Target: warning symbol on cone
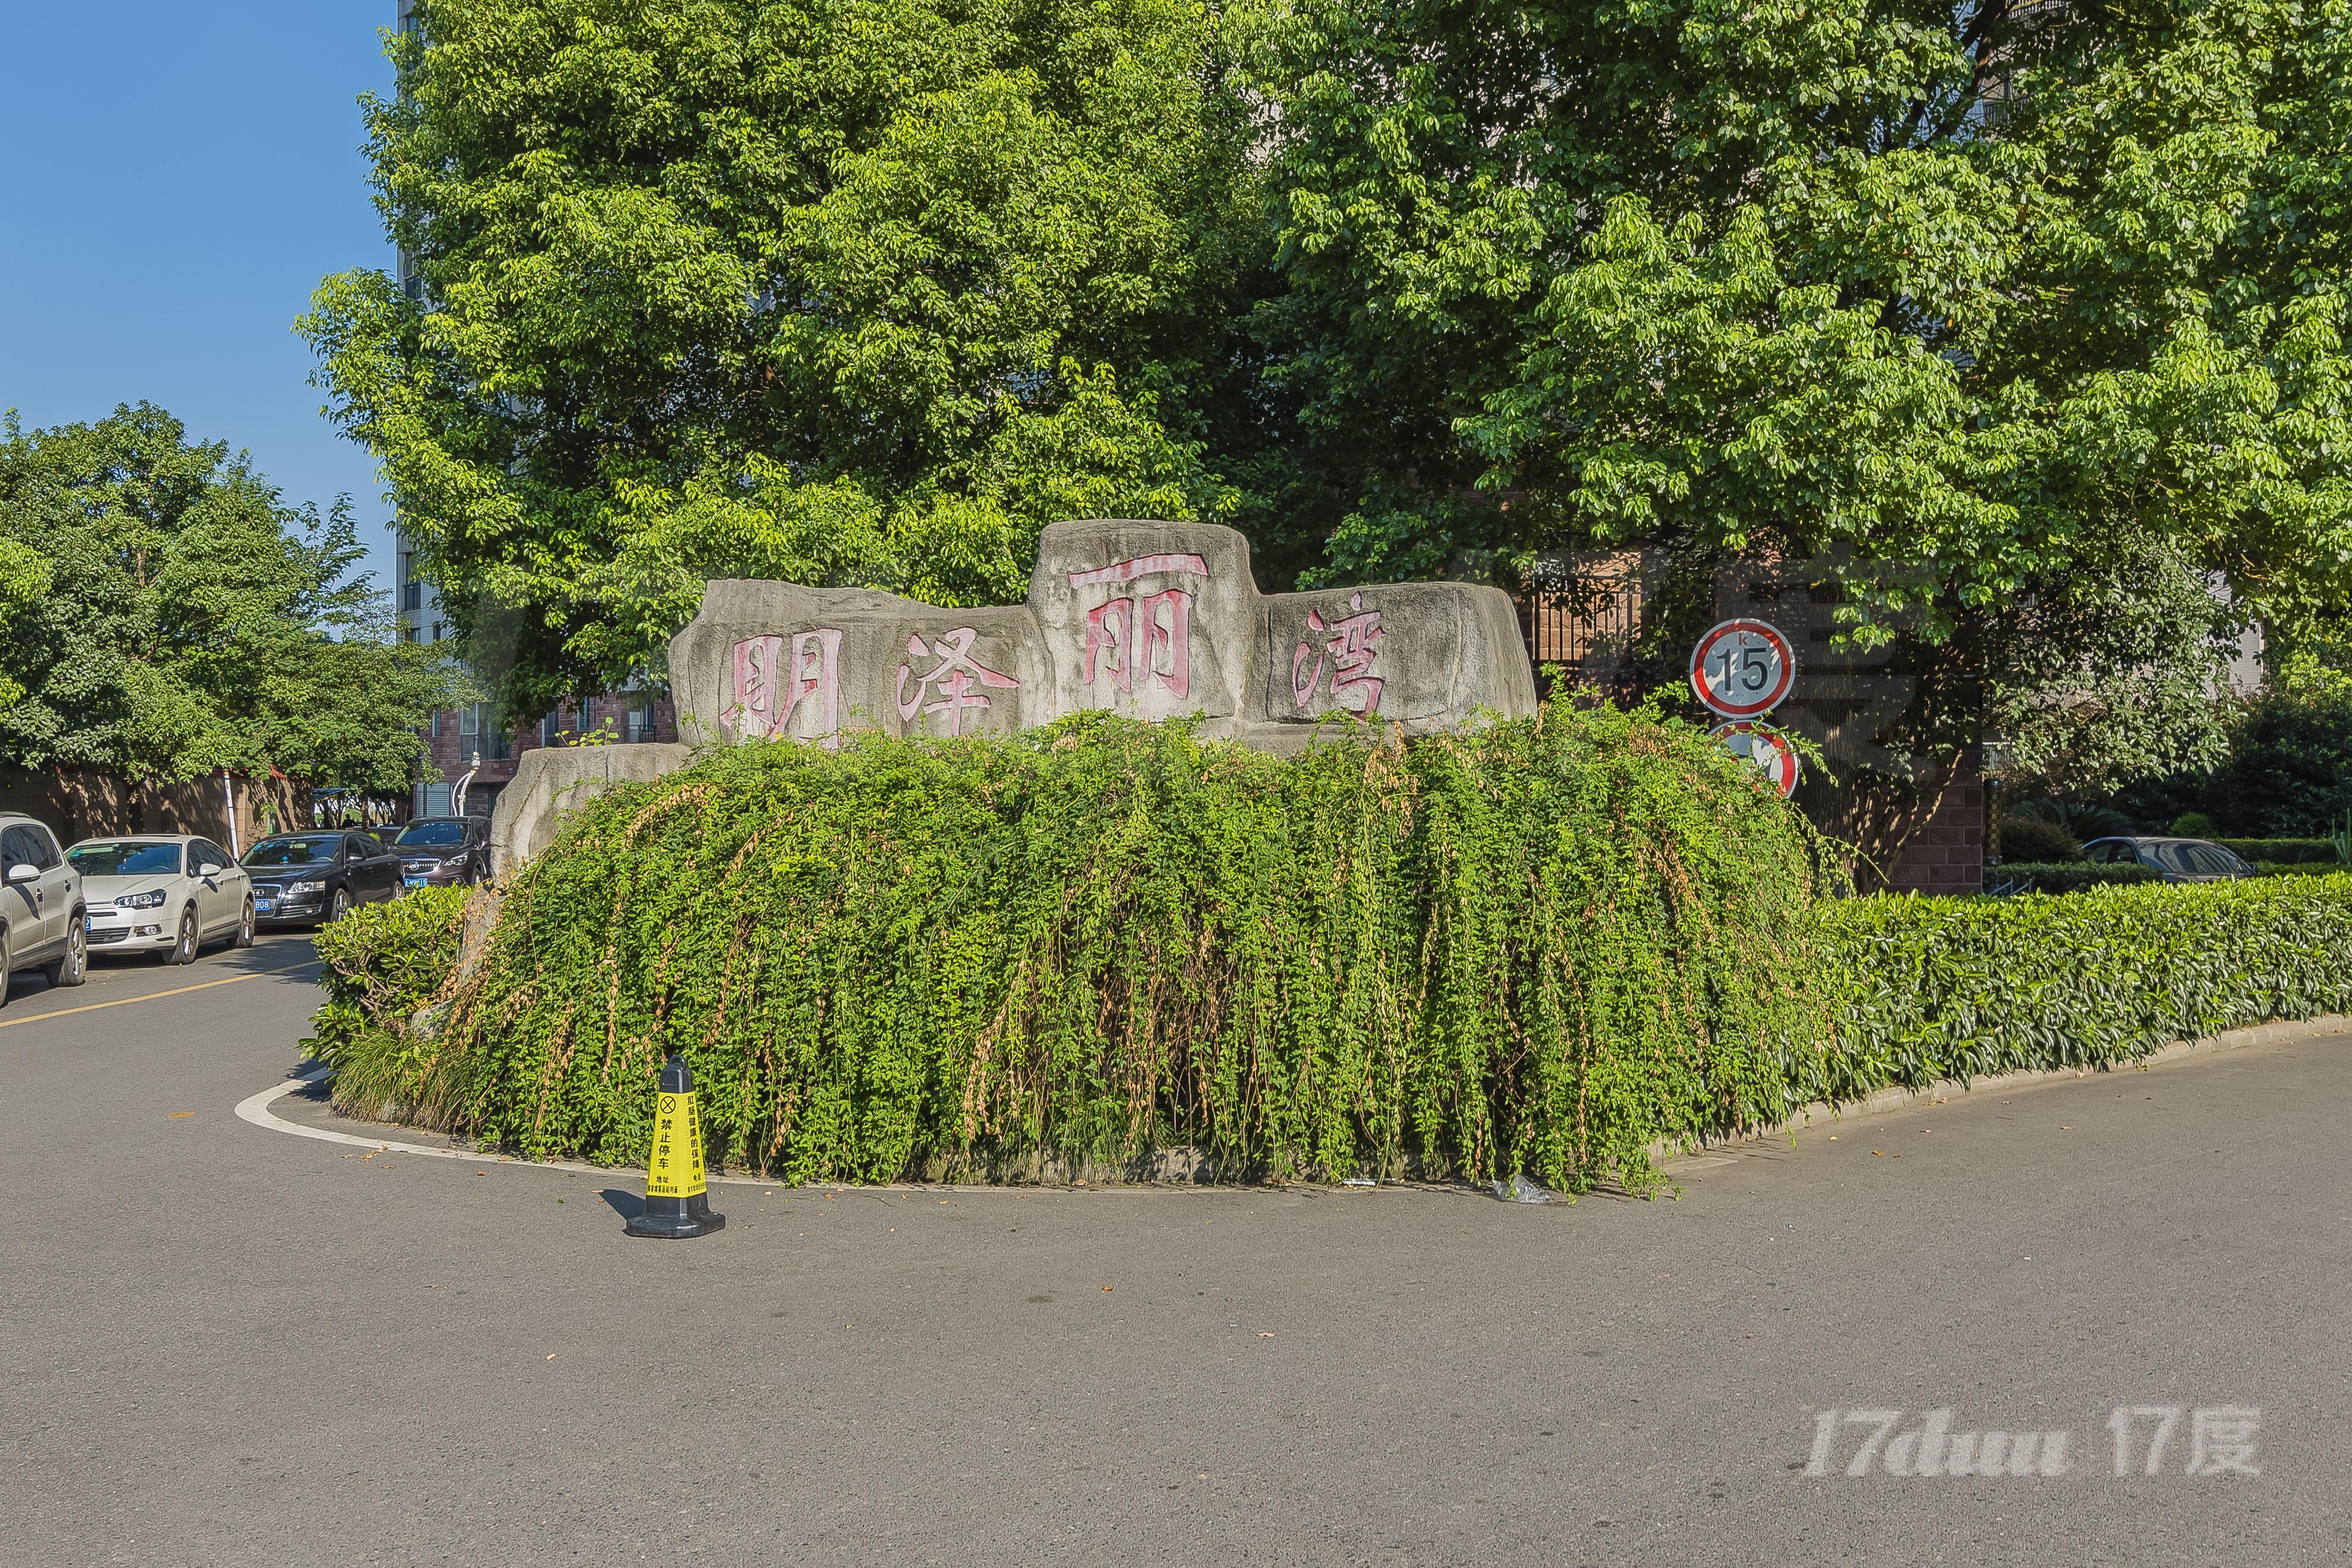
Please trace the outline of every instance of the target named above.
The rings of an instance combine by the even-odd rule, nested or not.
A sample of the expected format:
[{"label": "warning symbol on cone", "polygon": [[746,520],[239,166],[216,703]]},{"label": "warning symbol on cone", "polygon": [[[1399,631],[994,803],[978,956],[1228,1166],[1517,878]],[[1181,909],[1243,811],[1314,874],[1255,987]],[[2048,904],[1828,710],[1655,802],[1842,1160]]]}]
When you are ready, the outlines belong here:
[{"label": "warning symbol on cone", "polygon": [[653,1142],[648,1162],[645,1213],[629,1219],[625,1229],[631,1236],[665,1238],[689,1238],[724,1227],[724,1216],[709,1209],[701,1135],[691,1072],[682,1057],[671,1055],[659,1076]]}]

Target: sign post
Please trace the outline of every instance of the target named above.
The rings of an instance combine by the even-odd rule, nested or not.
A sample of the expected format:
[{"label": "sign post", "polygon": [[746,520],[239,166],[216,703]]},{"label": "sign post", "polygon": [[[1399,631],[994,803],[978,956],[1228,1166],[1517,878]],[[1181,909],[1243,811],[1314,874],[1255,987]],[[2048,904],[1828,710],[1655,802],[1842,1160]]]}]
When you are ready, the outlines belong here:
[{"label": "sign post", "polygon": [[1699,700],[1715,712],[1732,720],[1759,718],[1779,705],[1792,687],[1797,666],[1793,649],[1786,636],[1769,623],[1737,617],[1716,625],[1698,640],[1690,661],[1690,679]]},{"label": "sign post", "polygon": [[1760,721],[1790,694],[1796,670],[1795,654],[1788,637],[1775,626],[1754,619],[1736,618],[1720,622],[1703,636],[1694,648],[1688,675],[1699,701],[1727,721],[1710,733],[1758,769],[1783,799],[1792,795],[1801,772],[1797,752],[1786,734]]},{"label": "sign post", "polygon": [[1750,720],[1737,720],[1721,724],[1709,733],[1736,755],[1741,757],[1758,769],[1783,799],[1791,795],[1801,775],[1800,761],[1791,742],[1779,729]]}]

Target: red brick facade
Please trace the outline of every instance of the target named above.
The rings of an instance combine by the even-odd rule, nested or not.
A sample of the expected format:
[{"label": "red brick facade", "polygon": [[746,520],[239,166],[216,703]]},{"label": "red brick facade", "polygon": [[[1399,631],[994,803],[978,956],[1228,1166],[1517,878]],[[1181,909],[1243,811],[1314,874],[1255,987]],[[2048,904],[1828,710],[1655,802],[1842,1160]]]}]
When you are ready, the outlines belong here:
[{"label": "red brick facade", "polygon": [[1982,892],[1985,836],[1985,788],[1971,754],[1925,824],[1906,841],[1890,868],[1889,890],[1939,894],[1973,894]]}]

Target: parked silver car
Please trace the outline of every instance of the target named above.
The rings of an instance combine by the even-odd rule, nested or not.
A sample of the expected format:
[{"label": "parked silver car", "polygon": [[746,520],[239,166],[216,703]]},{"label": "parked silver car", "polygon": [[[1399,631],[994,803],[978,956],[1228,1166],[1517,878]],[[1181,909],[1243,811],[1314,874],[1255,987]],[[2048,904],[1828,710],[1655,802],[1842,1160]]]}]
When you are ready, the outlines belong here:
[{"label": "parked silver car", "polygon": [[237,948],[251,944],[256,921],[255,900],[247,873],[225,848],[208,839],[194,836],[142,835],[86,839],[68,850],[67,858],[82,876],[89,944],[113,952],[137,952],[170,963],[192,963],[205,942],[226,936]]},{"label": "parked silver car", "polygon": [[2084,847],[2085,858],[2094,864],[2143,865],[2158,872],[2167,882],[2195,882],[2254,877],[2255,868],[2231,850],[2207,840],[2164,837],[2116,837],[2094,840]]},{"label": "parked silver car", "polygon": [[0,1003],[5,1003],[9,974],[19,969],[40,968],[54,985],[79,985],[86,977],[87,952],[81,879],[58,847],[56,837],[44,824],[17,813],[0,813]]}]

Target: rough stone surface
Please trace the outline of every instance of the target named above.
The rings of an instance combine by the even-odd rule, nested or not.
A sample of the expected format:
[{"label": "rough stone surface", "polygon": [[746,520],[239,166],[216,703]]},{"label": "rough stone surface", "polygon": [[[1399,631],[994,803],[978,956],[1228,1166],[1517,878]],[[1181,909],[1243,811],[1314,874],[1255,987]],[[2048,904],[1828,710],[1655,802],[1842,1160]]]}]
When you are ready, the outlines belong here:
[{"label": "rough stone surface", "polygon": [[1221,525],[1087,520],[1045,529],[1026,604],[1000,609],[942,609],[883,593],[735,580],[709,583],[699,614],[670,644],[670,674],[682,745],[597,749],[644,754],[625,764],[565,762],[569,752],[519,774],[499,801],[493,845],[501,873],[552,841],[556,813],[622,778],[649,778],[682,763],[692,746],[788,737],[828,745],[852,731],[946,736],[1029,728],[1074,712],[1101,709],[1148,721],[1197,714],[1202,733],[1285,753],[1299,750],[1330,714],[1376,715],[1416,734],[1468,727],[1484,712],[1507,717],[1532,714],[1538,699],[1511,600],[1495,589],[1459,584],[1412,584],[1267,596],[1256,591],[1246,539]]},{"label": "rough stone surface", "polygon": [[693,750],[685,744],[642,743],[582,747],[540,748],[520,758],[514,779],[501,794],[494,811],[491,838],[493,875],[503,879],[554,840],[562,813],[618,784],[649,781],[685,764]]}]

